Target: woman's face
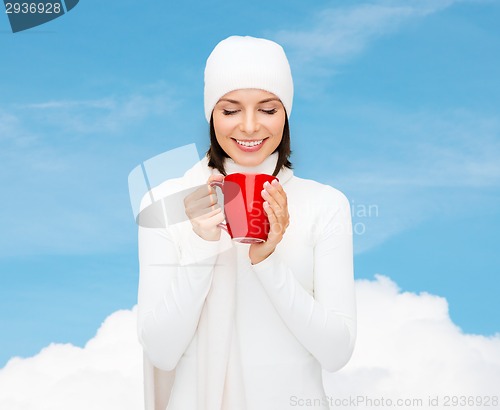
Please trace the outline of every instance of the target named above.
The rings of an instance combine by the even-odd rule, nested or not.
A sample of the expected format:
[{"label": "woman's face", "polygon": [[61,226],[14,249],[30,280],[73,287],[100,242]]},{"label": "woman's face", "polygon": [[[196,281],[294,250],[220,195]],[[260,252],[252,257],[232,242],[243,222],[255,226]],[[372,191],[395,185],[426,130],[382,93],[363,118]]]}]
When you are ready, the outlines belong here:
[{"label": "woman's face", "polygon": [[225,94],[216,105],[213,112],[213,123],[217,141],[225,152],[236,163],[243,166],[256,166],[262,163],[269,155],[273,153],[280,143],[282,138],[286,113],[280,100],[272,93],[258,89],[240,89]]}]

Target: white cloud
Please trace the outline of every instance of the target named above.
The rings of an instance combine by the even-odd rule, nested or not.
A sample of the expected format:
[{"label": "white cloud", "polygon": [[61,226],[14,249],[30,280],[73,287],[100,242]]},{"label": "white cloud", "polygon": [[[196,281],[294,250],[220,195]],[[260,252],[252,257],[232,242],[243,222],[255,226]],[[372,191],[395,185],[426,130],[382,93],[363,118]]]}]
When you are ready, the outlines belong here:
[{"label": "white cloud", "polygon": [[164,116],[170,114],[177,104],[172,93],[173,88],[161,82],[157,84],[144,86],[135,92],[125,96],[113,95],[100,98],[87,100],[51,100],[37,103],[21,104],[14,107],[24,115],[34,120],[40,125],[47,125],[64,132],[81,133],[96,133],[100,135],[108,133],[115,133],[126,130],[131,126],[141,124],[147,118],[158,116]]},{"label": "white cloud", "polygon": [[71,409],[78,410],[99,409],[114,410],[136,410],[142,408],[142,351],[136,337],[136,309],[129,311],[117,311],[107,318],[95,336],[82,349],[69,344],[51,344],[34,357],[24,359],[12,358],[0,372],[0,408],[12,410],[66,410]]},{"label": "white cloud", "polygon": [[[463,109],[443,110],[438,113],[425,111],[406,113],[373,107],[363,113],[363,119],[372,122],[374,133],[369,137],[384,141],[386,149],[383,155],[383,165],[380,157],[372,156],[375,166],[364,169],[367,174],[361,177],[371,185],[376,177],[380,183],[393,186],[444,187],[473,188],[500,186],[500,164],[497,159],[500,155],[500,122],[497,116]],[[378,138],[381,133],[385,138]]]},{"label": "white cloud", "polygon": [[[355,352],[349,364],[336,374],[325,373],[325,384],[327,396],[332,399],[347,399],[360,396],[373,399],[421,398],[427,401],[428,395],[440,395],[441,405],[433,408],[443,408],[444,395],[497,395],[500,382],[500,334],[490,337],[463,333],[450,319],[446,299],[434,295],[403,292],[387,277],[377,276],[375,281],[357,280],[358,320],[358,337]],[[142,408],[142,383],[141,350],[136,337],[136,307],[130,311],[118,311],[107,318],[94,338],[83,349],[71,345],[52,344],[33,357],[24,359],[12,358],[0,372],[0,408],[15,410],[33,409],[42,410],[89,410],[136,410]],[[358,407],[372,408],[365,404]],[[430,408],[424,404],[418,408]]]},{"label": "white cloud", "polygon": [[444,408],[445,395],[487,396],[497,395],[500,382],[500,334],[490,337],[463,333],[449,318],[447,299],[425,293],[419,294],[400,292],[395,283],[385,276],[376,276],[376,281],[357,280],[358,316],[359,332],[355,351],[351,360],[339,373],[326,375],[327,395],[336,398],[361,397],[394,399],[423,398],[424,408],[429,408],[427,401],[429,396],[440,396],[440,406],[432,408]]},{"label": "white cloud", "polygon": [[327,7],[313,14],[302,28],[287,29],[275,31],[267,31],[266,35],[284,46],[291,63],[297,90],[301,89],[300,96],[307,99],[316,98],[325,92],[324,82],[341,70],[341,65],[354,59],[375,41],[400,29],[406,25],[432,14],[442,11],[456,3],[469,0],[377,0],[370,2],[359,2],[345,6]]},{"label": "white cloud", "polygon": [[281,30],[274,34],[277,41],[285,45],[299,63],[319,58],[326,58],[337,62],[346,60],[362,52],[371,41],[396,29],[401,25],[411,19],[425,16],[444,9],[460,0],[408,0],[404,2],[392,0],[380,0],[375,2],[358,4],[346,7],[338,7],[326,8],[317,13],[313,19],[312,27],[302,30]]},{"label": "white cloud", "polygon": [[39,103],[31,103],[27,104],[19,105],[20,108],[35,109],[48,109],[71,108],[75,108],[80,109],[84,108],[111,109],[116,108],[116,98],[107,97],[102,99],[90,100],[53,100],[45,102]]},{"label": "white cloud", "polygon": [[19,116],[0,107],[0,148],[2,148],[0,151],[1,158],[8,157],[12,149],[24,149],[35,141],[36,137],[24,128],[22,119]]}]

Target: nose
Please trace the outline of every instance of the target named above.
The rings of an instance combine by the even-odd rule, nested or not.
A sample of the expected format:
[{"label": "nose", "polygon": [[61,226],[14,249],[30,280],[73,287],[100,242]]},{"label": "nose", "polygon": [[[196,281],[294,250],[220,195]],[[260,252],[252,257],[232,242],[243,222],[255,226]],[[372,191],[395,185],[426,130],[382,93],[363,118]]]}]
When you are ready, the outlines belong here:
[{"label": "nose", "polygon": [[253,134],[259,130],[259,124],[256,116],[254,112],[252,111],[247,111],[243,117],[240,126],[240,130],[245,133],[249,135]]}]

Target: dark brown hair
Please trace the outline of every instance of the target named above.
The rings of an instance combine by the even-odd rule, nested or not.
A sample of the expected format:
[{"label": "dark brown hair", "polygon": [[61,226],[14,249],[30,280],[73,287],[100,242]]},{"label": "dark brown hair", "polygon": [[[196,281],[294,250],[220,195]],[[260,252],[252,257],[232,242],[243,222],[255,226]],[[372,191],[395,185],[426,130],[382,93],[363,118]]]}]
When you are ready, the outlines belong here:
[{"label": "dark brown hair", "polygon": [[[209,160],[208,166],[215,168],[226,177],[226,172],[224,168],[224,160],[229,157],[219,144],[217,140],[213,123],[213,115],[210,120],[210,141],[211,145],[206,154]],[[289,159],[292,153],[291,149],[289,125],[287,115],[285,115],[285,121],[282,138],[280,143],[273,153],[277,152],[279,153],[277,163],[274,171],[272,175],[276,176],[283,166],[293,170],[293,166]]]}]

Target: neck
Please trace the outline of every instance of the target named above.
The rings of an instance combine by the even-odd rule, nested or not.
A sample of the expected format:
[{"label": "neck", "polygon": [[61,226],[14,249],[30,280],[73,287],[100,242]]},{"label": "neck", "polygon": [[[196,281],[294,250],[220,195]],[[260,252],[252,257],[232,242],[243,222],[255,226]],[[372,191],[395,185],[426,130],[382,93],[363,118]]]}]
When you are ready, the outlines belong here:
[{"label": "neck", "polygon": [[278,152],[275,152],[267,157],[261,164],[254,166],[244,166],[236,163],[230,158],[226,158],[224,163],[224,167],[227,174],[238,173],[260,173],[265,174],[272,175],[275,169],[278,158]]}]

